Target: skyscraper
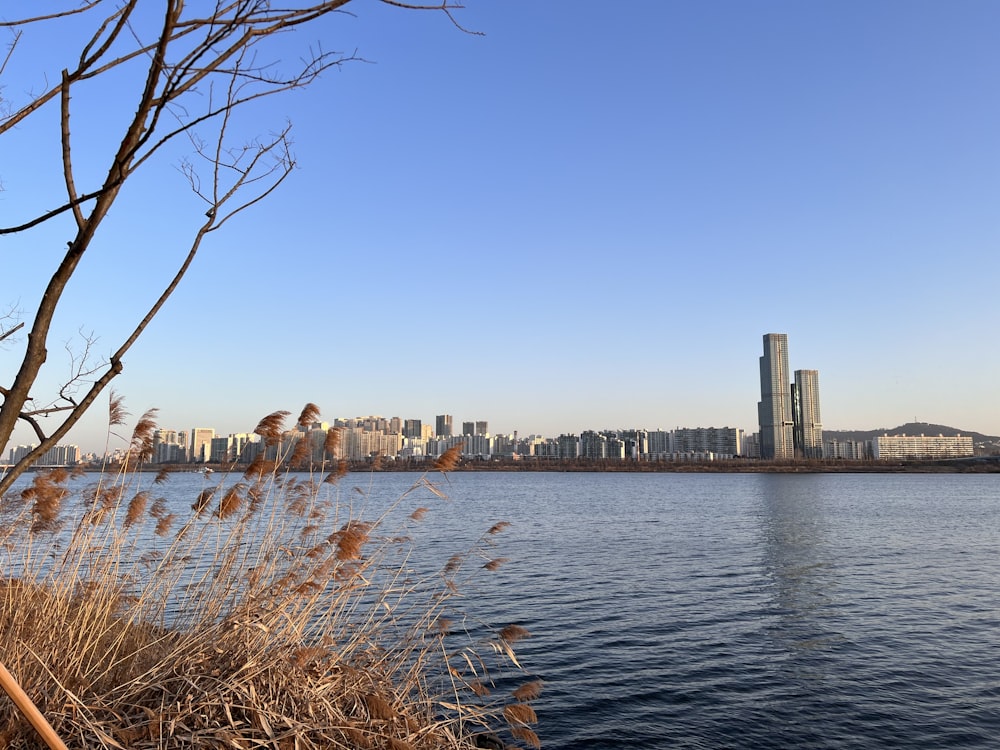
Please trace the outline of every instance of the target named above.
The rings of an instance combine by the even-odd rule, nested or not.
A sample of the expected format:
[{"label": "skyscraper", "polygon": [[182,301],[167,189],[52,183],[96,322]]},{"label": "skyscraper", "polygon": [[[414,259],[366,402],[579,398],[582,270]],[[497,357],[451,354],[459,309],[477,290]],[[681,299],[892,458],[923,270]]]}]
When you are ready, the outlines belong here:
[{"label": "skyscraper", "polygon": [[422,437],[422,424],[420,419],[405,419],[403,425],[403,436],[409,438],[414,438],[418,439]]},{"label": "skyscraper", "polygon": [[808,458],[822,458],[823,453],[822,422],[820,412],[818,370],[796,370],[792,393],[794,426],[794,442],[796,454]]},{"label": "skyscraper", "polygon": [[760,450],[762,459],[794,459],[793,418],[787,344],[787,335],[771,333],[763,336],[763,354],[760,358],[761,400],[758,404],[758,411],[760,431]]},{"label": "skyscraper", "polygon": [[436,415],[436,437],[452,437],[452,415]]},{"label": "skyscraper", "polygon": [[209,461],[211,453],[211,441],[215,436],[214,428],[193,428],[191,431],[191,439],[189,445],[189,460],[196,463]]}]

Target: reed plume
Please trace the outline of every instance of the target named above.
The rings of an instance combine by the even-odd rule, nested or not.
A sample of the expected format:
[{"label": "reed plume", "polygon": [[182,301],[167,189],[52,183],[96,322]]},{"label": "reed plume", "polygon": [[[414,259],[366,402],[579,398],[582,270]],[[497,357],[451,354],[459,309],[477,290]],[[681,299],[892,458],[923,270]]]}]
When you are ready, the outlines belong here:
[{"label": "reed plume", "polygon": [[522,703],[537,699],[541,694],[543,684],[543,680],[534,680],[522,684],[512,692],[512,696],[518,701]]},{"label": "reed plume", "polygon": [[253,479],[256,481],[261,481],[266,476],[273,474],[277,470],[278,462],[267,459],[264,452],[259,452],[251,461],[248,465],[243,474],[243,478],[247,480]]},{"label": "reed plume", "polygon": [[266,445],[270,447],[277,445],[284,430],[284,422],[291,412],[280,410],[272,413],[262,418],[254,430],[254,432],[262,437]]},{"label": "reed plume", "polygon": [[111,427],[124,425],[129,413],[125,410],[124,403],[124,398],[112,389],[109,393],[109,425]]},{"label": "reed plume", "polygon": [[338,458],[344,430],[342,427],[334,427],[327,430],[323,448],[324,452],[334,458]]},{"label": "reed plume", "polygon": [[298,427],[308,429],[311,425],[319,420],[321,414],[318,406],[312,403],[307,403],[301,411],[296,423]]},{"label": "reed plume", "polygon": [[215,516],[221,520],[225,520],[236,514],[242,506],[244,499],[244,492],[246,488],[242,483],[237,483],[224,492]]},{"label": "reed plume", "polygon": [[338,481],[349,473],[349,466],[346,459],[339,459],[334,470],[327,474],[327,475],[324,479],[324,483],[329,484],[336,484]]},{"label": "reed plume", "polygon": [[515,624],[509,624],[500,630],[498,635],[505,643],[510,644],[531,636],[529,631],[523,627]]},{"label": "reed plume", "polygon": [[454,470],[461,458],[461,454],[465,447],[465,443],[458,443],[448,449],[438,457],[433,466],[435,470],[444,473]]},{"label": "reed plume", "polygon": [[517,703],[506,706],[503,713],[508,723],[525,725],[537,723],[537,717],[536,713],[532,707],[524,703]]},{"label": "reed plume", "polygon": [[146,411],[137,422],[133,430],[130,448],[131,458],[136,462],[146,462],[152,459],[154,447],[154,434],[157,428],[156,417],[159,409],[151,408]]},{"label": "reed plume", "polygon": [[336,546],[336,555],[338,560],[344,561],[360,559],[363,546],[367,543],[372,528],[370,523],[357,521],[351,521],[344,525],[340,530],[329,536],[328,541]]},{"label": "reed plume", "polygon": [[539,749],[541,748],[541,742],[539,737],[536,732],[526,727],[520,726],[511,728],[511,734],[517,739],[534,748]]},{"label": "reed plume", "polygon": [[199,515],[206,510],[212,499],[217,488],[206,488],[200,492],[195,502],[190,507]]},{"label": "reed plume", "polygon": [[125,519],[123,523],[125,529],[132,527],[141,520],[145,514],[149,498],[149,491],[141,491],[136,493],[130,501],[128,505]]},{"label": "reed plume", "polygon": [[305,468],[308,462],[311,453],[309,440],[305,434],[299,434],[295,441],[292,453],[288,460],[288,465],[292,468]]},{"label": "reed plume", "polygon": [[21,499],[32,504],[32,522],[31,529],[33,533],[37,533],[56,530],[59,526],[59,516],[63,506],[63,501],[68,497],[69,492],[63,484],[69,475],[63,470],[37,472],[30,486],[21,492]]}]

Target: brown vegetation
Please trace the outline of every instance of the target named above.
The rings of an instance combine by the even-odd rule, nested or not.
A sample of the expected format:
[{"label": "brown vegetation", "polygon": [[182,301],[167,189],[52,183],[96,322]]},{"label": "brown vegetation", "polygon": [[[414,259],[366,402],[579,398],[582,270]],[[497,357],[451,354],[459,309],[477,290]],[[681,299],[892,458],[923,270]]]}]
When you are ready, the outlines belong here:
[{"label": "brown vegetation", "polygon": [[[509,625],[481,643],[453,624],[466,619],[454,610],[455,597],[472,575],[495,569],[504,560],[489,555],[493,536],[506,526],[502,522],[489,529],[474,548],[455,554],[437,573],[413,574],[405,526],[419,522],[427,507],[404,508],[402,503],[444,496],[426,475],[376,518],[360,518],[323,478],[328,466],[306,480],[277,472],[272,465],[269,474],[256,469],[243,477],[222,477],[217,487],[199,493],[186,514],[177,502],[153,497],[148,475],[136,472],[105,474],[83,492],[72,489],[67,472],[37,472],[30,487],[0,505],[0,546],[6,578],[0,581],[0,658],[70,748],[472,748],[476,734],[504,730],[511,741],[538,747],[530,701],[538,695],[540,682],[527,682],[510,695],[493,695],[492,676],[520,667],[511,644],[529,634],[518,625]],[[0,699],[0,747],[38,747],[34,731],[12,705]],[[403,528],[387,528],[389,516],[403,518]],[[462,566],[472,556],[487,563]]]}]

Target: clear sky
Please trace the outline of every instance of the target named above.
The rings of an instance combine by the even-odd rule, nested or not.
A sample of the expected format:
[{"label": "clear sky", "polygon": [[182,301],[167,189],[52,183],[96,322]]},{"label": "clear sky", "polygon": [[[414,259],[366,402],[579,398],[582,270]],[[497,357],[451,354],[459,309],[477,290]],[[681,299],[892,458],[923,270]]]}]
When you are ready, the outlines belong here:
[{"label": "clear sky", "polygon": [[[299,168],[277,193],[210,239],[178,292],[129,355],[116,386],[133,415],[157,406],[164,428],[214,427],[220,433],[250,431],[262,415],[316,401],[326,419],[369,415],[489,421],[491,432],[552,435],[592,428],[730,426],[755,431],[762,334],[788,333],[791,369],[819,369],[823,423],[828,430],[891,427],[915,419],[1000,435],[1000,97],[1000,4],[992,0],[714,0],[710,2],[559,0],[470,0],[456,18],[483,36],[462,33],[440,14],[410,12],[357,0],[346,13],[282,38],[274,59],[296,59],[310,43],[366,58],[333,71],[308,90],[269,100],[244,127],[265,134],[291,119]],[[203,212],[176,168],[179,153],[152,166],[130,186],[74,279],[50,346],[47,384],[69,371],[63,343],[93,330],[98,354],[110,353],[182,256]],[[6,225],[59,202],[57,110],[0,143],[0,216]],[[31,310],[70,235],[65,225],[26,237],[1,238],[0,304]],[[134,100],[107,89],[91,100],[82,86],[74,97],[74,152],[103,173],[116,105],[128,112]],[[16,98],[69,62],[52,59],[66,40],[37,36],[3,78],[4,96]],[[106,426],[103,406],[66,441],[102,450]],[[0,349],[6,383],[19,348]]]}]

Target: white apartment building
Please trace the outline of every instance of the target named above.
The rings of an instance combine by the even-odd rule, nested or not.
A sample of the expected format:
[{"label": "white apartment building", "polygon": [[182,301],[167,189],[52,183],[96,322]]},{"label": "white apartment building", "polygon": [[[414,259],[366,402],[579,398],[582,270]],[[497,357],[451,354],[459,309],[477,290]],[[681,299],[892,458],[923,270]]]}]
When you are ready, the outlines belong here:
[{"label": "white apartment building", "polygon": [[709,427],[707,428],[679,428],[673,431],[673,439],[671,444],[672,452],[708,452],[720,455],[738,456],[743,454],[743,441],[744,433],[743,429],[725,427],[721,428]]},{"label": "white apartment building", "polygon": [[[57,445],[48,449],[35,464],[40,467],[73,466],[80,462],[80,448],[75,445]],[[9,449],[9,462],[14,465],[36,449],[37,444],[21,445]]]},{"label": "white apartment building", "polygon": [[823,443],[823,459],[830,459],[863,460],[871,457],[871,453],[870,449],[871,443],[868,441],[843,440],[830,440]]},{"label": "white apartment building", "polygon": [[971,436],[946,437],[941,435],[931,436],[883,435],[872,440],[872,455],[875,460],[912,459],[931,459],[969,457],[974,456],[973,441]]}]

